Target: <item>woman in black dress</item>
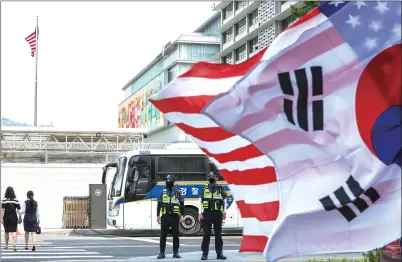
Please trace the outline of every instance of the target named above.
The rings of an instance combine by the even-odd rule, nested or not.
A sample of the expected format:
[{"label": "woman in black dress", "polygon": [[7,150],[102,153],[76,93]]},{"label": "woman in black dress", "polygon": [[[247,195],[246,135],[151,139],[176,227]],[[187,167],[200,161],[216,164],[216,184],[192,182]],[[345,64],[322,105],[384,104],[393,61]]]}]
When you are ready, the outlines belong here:
[{"label": "woman in black dress", "polygon": [[12,187],[7,187],[4,198],[2,201],[2,209],[1,207],[2,215],[2,221],[4,228],[5,232],[4,237],[5,235],[5,248],[8,249],[9,233],[12,233],[14,251],[17,251],[16,247],[17,235],[16,231],[17,231],[18,220],[17,211],[21,209],[19,202],[16,198],[14,191]]},{"label": "woman in black dress", "polygon": [[22,207],[21,214],[25,214],[23,221],[24,225],[25,237],[25,250],[28,250],[29,233],[33,234],[32,235],[32,251],[35,251],[36,237],[37,227],[40,222],[39,219],[39,214],[38,203],[33,198],[34,194],[33,191],[27,191],[27,198],[29,199],[24,202]]}]

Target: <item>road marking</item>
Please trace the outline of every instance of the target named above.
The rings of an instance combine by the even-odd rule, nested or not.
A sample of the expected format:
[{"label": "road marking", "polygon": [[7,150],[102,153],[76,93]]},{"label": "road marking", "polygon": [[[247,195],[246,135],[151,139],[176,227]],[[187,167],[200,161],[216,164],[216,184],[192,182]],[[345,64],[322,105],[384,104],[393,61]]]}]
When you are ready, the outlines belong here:
[{"label": "road marking", "polygon": [[[159,245],[159,241],[156,243],[158,244],[157,246],[155,242],[155,245],[115,245],[114,248],[123,248],[142,247],[158,247]],[[94,248],[110,248],[110,245],[104,245],[100,246],[75,246],[70,248],[83,248],[87,249]],[[200,244],[181,244],[180,242],[180,246],[196,247],[200,247],[202,245]],[[238,247],[241,245],[239,244],[224,244],[224,246],[229,247]],[[214,246],[214,243],[211,243],[210,246]]]},{"label": "road marking", "polygon": [[31,258],[38,259],[50,259],[48,258],[54,259],[73,258],[113,258],[113,256],[102,256],[90,255],[88,256],[17,256],[1,257],[2,260],[9,259],[33,259]]},{"label": "road marking", "polygon": [[[50,249],[46,248],[44,249],[38,249],[34,252],[65,252],[69,250],[65,248],[56,248]],[[0,252],[8,253],[15,252],[11,249],[6,249],[8,250],[3,250]],[[74,249],[73,253],[74,252],[84,252],[87,250],[83,249]],[[31,249],[25,250],[21,250],[17,249],[17,252],[32,252]]]},{"label": "road marking", "polygon": [[87,260],[89,259],[81,260],[52,260],[52,262],[67,262],[65,261],[72,262],[80,262],[97,261],[102,261],[117,262],[117,261],[124,262],[122,261],[127,262],[127,258],[119,259],[113,258],[111,261],[110,258],[104,258],[106,259]]},{"label": "road marking", "polygon": [[[81,252],[77,252],[71,251],[73,252],[35,252],[31,254],[46,255],[78,255],[82,254],[89,255],[96,255],[100,253],[94,252],[85,252],[87,251]],[[21,255],[17,252],[10,252],[5,255]]]},{"label": "road marking", "polygon": [[[124,237],[121,239],[129,239],[142,242],[154,243],[159,244],[160,242],[159,240],[151,239],[142,238],[130,237],[124,238]],[[171,242],[166,242],[166,245],[169,245],[173,246],[173,243]],[[189,246],[186,244],[180,244],[180,246]]]},{"label": "road marking", "polygon": [[[62,249],[71,249],[72,247],[65,246],[61,247],[47,246],[35,245],[37,249],[38,247],[41,248],[51,248],[55,249],[53,248]],[[25,245],[17,245],[17,249],[20,248],[25,248]],[[12,245],[11,248],[9,245],[8,249],[4,249],[6,250],[10,250],[10,249],[12,250],[13,249]],[[28,248],[31,249],[32,247],[30,244]]]}]

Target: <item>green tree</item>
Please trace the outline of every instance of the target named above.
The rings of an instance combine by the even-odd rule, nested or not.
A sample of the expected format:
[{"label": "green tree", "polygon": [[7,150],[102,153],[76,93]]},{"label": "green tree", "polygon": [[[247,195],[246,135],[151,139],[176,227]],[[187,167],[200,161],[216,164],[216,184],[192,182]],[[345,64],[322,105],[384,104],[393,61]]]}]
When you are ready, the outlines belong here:
[{"label": "green tree", "polygon": [[306,14],[314,8],[320,4],[320,1],[304,1],[304,6],[300,7],[295,7],[293,4],[291,7],[291,11],[292,15],[296,17],[296,18],[300,18]]}]

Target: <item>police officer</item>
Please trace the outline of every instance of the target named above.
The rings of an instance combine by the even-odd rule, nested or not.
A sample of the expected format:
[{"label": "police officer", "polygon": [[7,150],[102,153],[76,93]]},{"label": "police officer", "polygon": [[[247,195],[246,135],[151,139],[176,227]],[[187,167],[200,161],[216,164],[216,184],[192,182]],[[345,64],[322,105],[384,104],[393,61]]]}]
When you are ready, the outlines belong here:
[{"label": "police officer", "polygon": [[[173,258],[181,258],[178,252],[179,246],[179,222],[184,222],[184,218],[182,216],[184,213],[184,200],[179,189],[174,188],[175,178],[172,174],[165,177],[166,187],[161,193],[158,199],[157,212],[157,221],[161,226],[160,249],[160,253],[157,258],[160,259],[165,258],[166,239],[170,228],[171,228],[173,239]],[[161,218],[160,213],[163,213]]]},{"label": "police officer", "polygon": [[203,189],[200,192],[200,212],[198,218],[200,222],[203,218],[203,230],[204,234],[201,248],[203,253],[201,259],[202,260],[207,260],[208,256],[209,246],[211,233],[212,223],[214,227],[215,237],[215,248],[217,255],[217,259],[224,260],[227,258],[222,254],[223,243],[221,233],[223,220],[227,219],[226,218],[225,207],[225,200],[227,195],[223,187],[216,183],[219,178],[219,174],[211,172],[209,175],[209,184],[205,185]]}]

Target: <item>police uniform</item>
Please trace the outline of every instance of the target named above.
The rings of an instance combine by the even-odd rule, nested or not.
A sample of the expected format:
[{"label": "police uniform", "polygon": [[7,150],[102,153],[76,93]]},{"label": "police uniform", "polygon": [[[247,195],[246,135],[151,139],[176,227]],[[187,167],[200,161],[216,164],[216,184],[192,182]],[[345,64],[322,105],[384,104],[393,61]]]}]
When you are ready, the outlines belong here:
[{"label": "police uniform", "polygon": [[[204,186],[204,187],[200,192],[200,213],[203,217],[203,239],[201,248],[203,253],[201,260],[206,260],[208,255],[210,240],[212,225],[214,229],[215,235],[215,248],[217,255],[217,259],[226,259],[226,257],[222,255],[223,243],[222,237],[221,235],[223,219],[223,215],[225,214],[225,200],[227,196],[225,191],[222,186],[216,184],[216,183],[210,183]],[[217,174],[211,174],[210,177],[217,177]]]},{"label": "police uniform", "polygon": [[161,226],[160,249],[160,253],[157,259],[165,258],[166,239],[170,228],[171,228],[173,239],[173,258],[181,258],[178,252],[179,246],[179,227],[180,217],[184,212],[184,199],[180,191],[174,187],[163,189],[158,199],[157,212],[158,218],[161,213]]}]

